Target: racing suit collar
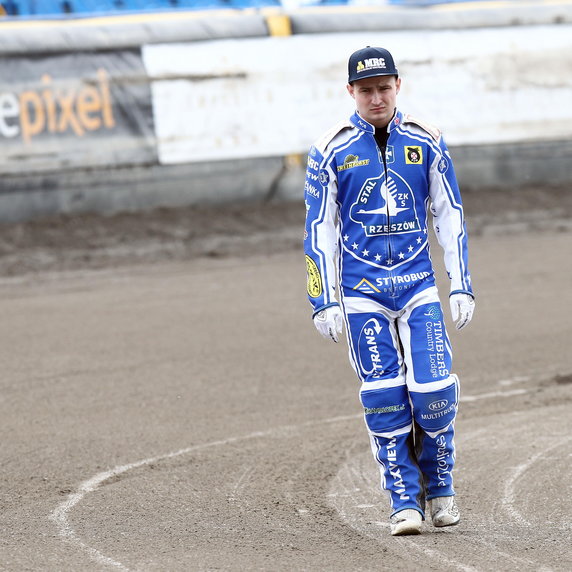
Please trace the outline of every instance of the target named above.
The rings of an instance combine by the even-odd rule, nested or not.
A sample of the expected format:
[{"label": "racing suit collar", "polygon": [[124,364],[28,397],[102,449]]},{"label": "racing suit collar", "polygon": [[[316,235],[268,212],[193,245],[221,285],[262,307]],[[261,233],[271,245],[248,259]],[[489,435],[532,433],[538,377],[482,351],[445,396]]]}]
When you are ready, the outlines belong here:
[{"label": "racing suit collar", "polygon": [[375,127],[360,116],[357,111],[350,117],[350,121],[359,129],[366,132],[371,133],[375,133]]},{"label": "racing suit collar", "polygon": [[[356,110],[350,118],[351,123],[361,130],[370,133],[375,133],[375,127],[360,116]],[[396,127],[402,123],[403,119],[403,114],[396,108],[395,112],[391,120],[388,125],[387,130],[390,132]]]}]

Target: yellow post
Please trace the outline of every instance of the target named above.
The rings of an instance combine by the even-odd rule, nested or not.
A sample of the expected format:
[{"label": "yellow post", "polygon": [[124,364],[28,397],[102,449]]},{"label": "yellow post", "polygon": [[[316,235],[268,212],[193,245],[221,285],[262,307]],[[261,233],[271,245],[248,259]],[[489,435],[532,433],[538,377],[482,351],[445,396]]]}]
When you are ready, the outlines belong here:
[{"label": "yellow post", "polygon": [[289,16],[285,14],[281,13],[271,13],[266,16],[266,22],[269,32],[270,36],[290,36],[292,33],[291,22]]}]

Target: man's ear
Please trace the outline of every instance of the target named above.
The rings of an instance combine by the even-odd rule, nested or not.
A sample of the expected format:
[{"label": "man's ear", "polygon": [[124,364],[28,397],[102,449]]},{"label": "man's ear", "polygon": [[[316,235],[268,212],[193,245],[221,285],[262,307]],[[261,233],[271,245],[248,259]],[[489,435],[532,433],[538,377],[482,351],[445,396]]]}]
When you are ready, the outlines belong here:
[{"label": "man's ear", "polygon": [[354,89],[353,85],[352,85],[348,83],[346,87],[347,87],[348,92],[351,96],[351,97],[355,99]]},{"label": "man's ear", "polygon": [[401,85],[401,79],[399,76],[396,80],[396,94],[399,93]]}]

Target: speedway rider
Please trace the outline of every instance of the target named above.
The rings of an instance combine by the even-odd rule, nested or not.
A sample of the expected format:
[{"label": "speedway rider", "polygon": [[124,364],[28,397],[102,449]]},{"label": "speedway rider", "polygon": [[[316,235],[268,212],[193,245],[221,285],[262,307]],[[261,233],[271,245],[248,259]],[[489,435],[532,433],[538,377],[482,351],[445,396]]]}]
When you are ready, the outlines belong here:
[{"label": "speedway rider", "polygon": [[[309,151],[305,185],[306,221],[304,241],[308,274],[308,292],[317,331],[336,342],[345,322],[351,363],[361,383],[360,396],[373,453],[382,473],[382,486],[389,493],[391,508],[390,525],[392,535],[419,534],[427,500],[434,527],[449,526],[459,522],[452,475],[455,458],[454,427],[459,394],[458,377],[451,372],[451,349],[436,287],[428,240],[428,210],[432,214],[435,233],[444,253],[445,264],[451,285],[449,297],[453,320],[459,330],[471,320],[474,302],[467,262],[467,236],[460,195],[451,158],[440,131],[396,109],[396,98],[402,85],[392,55],[383,48],[367,47],[350,55],[347,92],[355,99],[356,111],[350,118],[337,124],[317,141]],[[419,434],[412,430],[415,423]]]}]

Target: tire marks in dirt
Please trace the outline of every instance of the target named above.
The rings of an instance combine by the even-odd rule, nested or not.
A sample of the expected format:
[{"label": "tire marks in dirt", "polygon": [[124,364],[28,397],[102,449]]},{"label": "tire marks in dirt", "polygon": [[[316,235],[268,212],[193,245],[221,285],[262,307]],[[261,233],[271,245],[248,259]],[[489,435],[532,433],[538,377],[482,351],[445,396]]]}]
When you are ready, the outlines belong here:
[{"label": "tire marks in dirt", "polygon": [[[92,547],[89,538],[81,539],[69,521],[72,511],[107,482],[130,472],[199,452],[208,457],[219,448],[239,444],[244,451],[225,486],[229,509],[247,513],[259,503],[269,505],[273,495],[282,505],[273,515],[273,523],[283,528],[296,541],[300,534],[316,534],[316,529],[326,528],[323,535],[338,534],[348,527],[370,542],[373,551],[381,549],[392,562],[400,562],[396,570],[413,570],[421,561],[426,570],[483,571],[483,554],[490,555],[490,570],[534,569],[539,570],[565,569],[570,553],[554,555],[554,541],[561,547],[567,547],[570,525],[545,529],[546,508],[559,501],[562,514],[570,514],[569,507],[557,499],[559,492],[568,485],[566,465],[570,456],[570,430],[565,426],[566,410],[564,406],[552,406],[486,417],[480,416],[460,422],[457,441],[460,455],[456,480],[463,520],[459,526],[448,529],[436,529],[425,523],[423,536],[392,539],[387,526],[388,506],[379,489],[379,474],[367,446],[365,432],[360,439],[348,439],[361,415],[337,417],[268,430],[202,444],[120,466],[98,474],[80,484],[50,515],[62,539],[80,549],[95,562],[107,568],[129,570],[130,566]],[[345,438],[345,454],[327,483],[319,482],[320,471],[313,471],[312,465],[323,461],[304,452],[290,453],[280,466],[273,466],[265,451],[277,446],[287,448],[311,439],[318,429],[322,434],[327,426],[332,438]],[[323,505],[331,506],[340,523],[324,512]],[[254,449],[262,454],[253,458],[248,442],[259,445]],[[552,482],[539,495],[538,484]],[[121,493],[129,497],[130,489],[121,488]],[[297,516],[284,519],[287,512]],[[333,460],[327,460],[324,466],[331,466]],[[244,526],[253,525],[247,519]]]},{"label": "tire marks in dirt", "polygon": [[[407,562],[413,552],[422,555],[442,570],[569,570],[571,559],[569,544],[571,526],[565,515],[570,514],[570,493],[561,495],[568,487],[571,436],[563,421],[567,418],[565,406],[539,408],[486,419],[487,428],[483,428],[483,417],[476,418],[460,424],[457,439],[460,462],[456,471],[456,486],[462,517],[461,525],[447,529],[436,529],[425,521],[422,536],[394,539],[389,548],[403,562]],[[363,453],[350,459],[332,481],[329,497],[342,519],[359,532],[385,544],[384,537],[389,536],[388,511],[366,503],[377,495],[378,472],[369,454]],[[559,508],[560,522],[557,517],[550,520],[547,510],[556,504]],[[490,568],[483,568],[483,553],[490,555]],[[384,520],[380,521],[379,515],[384,513]]]}]

